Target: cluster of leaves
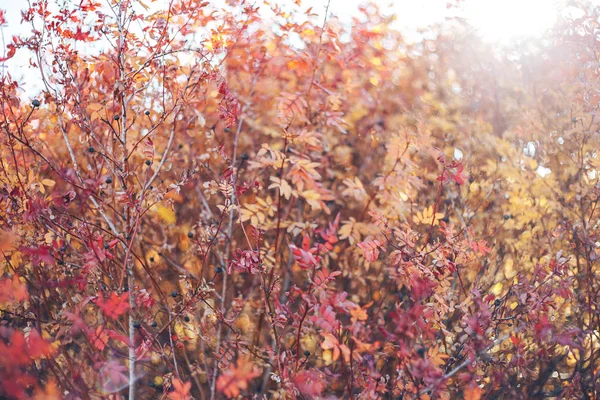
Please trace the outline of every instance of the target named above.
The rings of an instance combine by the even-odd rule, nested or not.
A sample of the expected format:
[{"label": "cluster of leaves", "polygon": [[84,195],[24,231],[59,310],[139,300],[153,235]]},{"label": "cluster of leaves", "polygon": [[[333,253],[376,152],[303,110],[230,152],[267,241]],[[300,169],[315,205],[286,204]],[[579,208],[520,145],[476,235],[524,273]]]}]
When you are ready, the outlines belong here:
[{"label": "cluster of leaves", "polygon": [[546,38],[501,51],[478,40],[462,22],[453,20],[427,30],[419,42],[407,42],[375,5],[363,6],[350,28],[329,17],[323,20],[297,1],[288,8],[267,1],[259,7],[242,0],[216,6],[199,0],[172,0],[164,11],[138,0],[35,1],[23,13],[23,24],[31,24],[31,34],[11,39],[5,58],[26,54],[43,87],[38,98],[27,101],[9,71],[0,80],[0,254],[0,397],[90,399],[109,397],[190,399],[243,398],[304,399],[330,397],[359,398],[595,398],[600,392],[599,234],[599,105],[598,7],[576,3],[577,18],[563,18]]}]

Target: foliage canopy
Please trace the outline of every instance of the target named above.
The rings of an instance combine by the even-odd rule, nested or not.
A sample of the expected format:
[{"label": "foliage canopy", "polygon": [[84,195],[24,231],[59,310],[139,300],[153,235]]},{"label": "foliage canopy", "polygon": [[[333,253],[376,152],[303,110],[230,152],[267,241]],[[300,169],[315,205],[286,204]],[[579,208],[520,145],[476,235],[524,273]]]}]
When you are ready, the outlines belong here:
[{"label": "foliage canopy", "polygon": [[36,2],[23,13],[23,23],[32,25],[32,34],[13,38],[7,46],[6,59],[25,52],[44,86],[38,98],[26,100],[9,70],[0,80],[0,318],[0,398],[93,399],[113,397],[181,399],[246,398],[300,399],[319,398],[596,398],[600,392],[599,231],[600,170],[598,25],[600,9],[579,1],[577,18],[562,18],[544,38],[500,49],[477,39],[461,20],[451,20],[427,30],[419,42],[409,42],[374,5],[364,6],[350,28],[333,18],[319,18],[298,1],[288,7],[265,2],[271,18],[247,1],[230,1],[218,7],[199,0],[171,0],[164,10],[138,0]]}]

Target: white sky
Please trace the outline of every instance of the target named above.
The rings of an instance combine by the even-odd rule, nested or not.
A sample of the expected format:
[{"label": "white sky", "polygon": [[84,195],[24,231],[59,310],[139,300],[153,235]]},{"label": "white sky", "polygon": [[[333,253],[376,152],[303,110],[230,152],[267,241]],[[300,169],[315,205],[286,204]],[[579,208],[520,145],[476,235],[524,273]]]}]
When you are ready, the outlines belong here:
[{"label": "white sky", "polygon": [[[490,41],[506,42],[518,37],[539,36],[554,22],[558,10],[565,4],[567,0],[464,0],[464,15],[479,35]],[[447,13],[446,0],[379,0],[377,2],[384,13],[396,15],[397,27],[409,34],[422,26],[443,20]],[[30,26],[21,24],[20,10],[28,4],[23,0],[0,0],[0,8],[5,11],[7,25],[0,28],[4,41],[8,43],[13,35],[30,31]],[[8,69],[13,77],[23,82],[27,93],[34,93],[40,90],[38,81],[33,76],[29,75],[28,58],[18,53],[16,57],[5,64],[3,70]],[[349,22],[363,0],[331,0],[329,11],[343,22]],[[303,8],[313,7],[313,11],[323,17],[326,0],[302,0]],[[168,0],[156,0],[152,6],[157,8],[166,7]],[[225,0],[213,0],[213,3],[220,3]],[[279,0],[280,4],[291,0]],[[0,41],[0,53],[4,46]],[[150,0],[145,1],[150,6]]]}]

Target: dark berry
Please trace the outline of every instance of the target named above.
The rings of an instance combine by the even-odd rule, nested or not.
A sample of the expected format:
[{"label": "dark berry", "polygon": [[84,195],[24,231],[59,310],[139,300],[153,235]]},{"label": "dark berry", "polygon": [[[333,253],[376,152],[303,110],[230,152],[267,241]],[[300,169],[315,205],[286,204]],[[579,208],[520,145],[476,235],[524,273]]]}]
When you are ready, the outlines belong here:
[{"label": "dark berry", "polygon": [[116,114],[118,115],[116,115],[112,118],[116,121],[118,121],[120,119],[120,115]]},{"label": "dark berry", "polygon": [[494,305],[497,307],[501,305],[501,301],[500,299],[496,299],[494,302]]},{"label": "dark berry", "polygon": [[105,181],[107,185],[108,184],[111,184],[113,181],[111,177],[107,177]]},{"label": "dark berry", "polygon": [[151,115],[150,114],[150,111],[148,110],[146,110],[144,114],[147,116]]},{"label": "dark berry", "polygon": [[304,352],[304,356],[307,357],[309,357],[311,353],[309,352],[311,351],[305,350]]},{"label": "dark berry", "polygon": [[134,328],[139,329],[141,326],[139,322],[134,322],[133,325]]},{"label": "dark berry", "polygon": [[176,291],[173,291],[173,293],[172,291],[170,295],[172,295],[170,296],[174,298],[178,296],[178,293]]},{"label": "dark berry", "polygon": [[152,160],[146,160],[146,162],[145,162],[147,166],[150,166],[152,162],[150,161]]},{"label": "dark berry", "polygon": [[108,243],[106,243],[103,245],[104,249],[109,249],[109,247],[110,247]]},{"label": "dark berry", "polygon": [[152,262],[156,261],[155,260],[154,257],[150,257],[149,261]]},{"label": "dark berry", "polygon": [[153,327],[157,327],[157,322],[155,321],[153,321],[151,325]]},{"label": "dark berry", "polygon": [[217,274],[220,273],[224,272],[223,271],[223,268],[221,267],[217,267],[216,270],[215,270]]},{"label": "dark berry", "polygon": [[243,152],[241,156],[241,158],[244,162],[245,161],[249,159],[249,155],[245,152]]},{"label": "dark berry", "polygon": [[193,233],[192,232],[188,232],[187,236],[191,239],[193,237]]},{"label": "dark berry", "polygon": [[417,351],[417,355],[418,353],[419,357],[423,358],[426,353],[427,349],[426,347],[420,347]]},{"label": "dark berry", "polygon": [[88,152],[90,153],[94,153],[95,151],[94,147],[90,146],[89,148],[88,146]]},{"label": "dark berry", "polygon": [[187,316],[185,316],[184,319],[185,322],[190,322],[190,318]]},{"label": "dark berry", "polygon": [[41,104],[39,100],[38,99],[34,99],[32,102],[32,106],[36,108],[39,107],[40,107]]}]

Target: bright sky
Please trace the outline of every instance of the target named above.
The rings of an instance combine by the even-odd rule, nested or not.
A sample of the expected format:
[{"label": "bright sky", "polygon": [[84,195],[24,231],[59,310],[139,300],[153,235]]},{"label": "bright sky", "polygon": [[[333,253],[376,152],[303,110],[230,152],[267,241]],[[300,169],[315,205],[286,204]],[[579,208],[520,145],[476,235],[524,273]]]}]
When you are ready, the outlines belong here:
[{"label": "bright sky", "polygon": [[[464,15],[476,32],[486,40],[505,43],[520,37],[539,36],[552,25],[558,12],[565,4],[567,0],[464,0]],[[379,0],[377,2],[384,13],[396,14],[397,27],[409,34],[422,26],[441,21],[447,16],[446,0]],[[0,28],[4,42],[10,41],[13,35],[31,30],[29,26],[21,24],[20,10],[28,4],[24,0],[3,1],[0,8],[6,12],[7,26]],[[18,56],[5,64],[4,69],[9,69],[14,78],[27,81],[27,93],[36,92],[37,83],[27,76],[28,66],[28,58]],[[363,0],[331,0],[329,11],[343,22],[349,22]],[[324,14],[326,0],[304,0],[302,4],[307,7],[312,6],[315,13]],[[167,5],[169,0],[157,0],[154,4],[158,9]],[[0,42],[0,51],[5,46]],[[216,4],[224,0],[213,0]],[[278,0],[284,2],[291,0]]]}]

